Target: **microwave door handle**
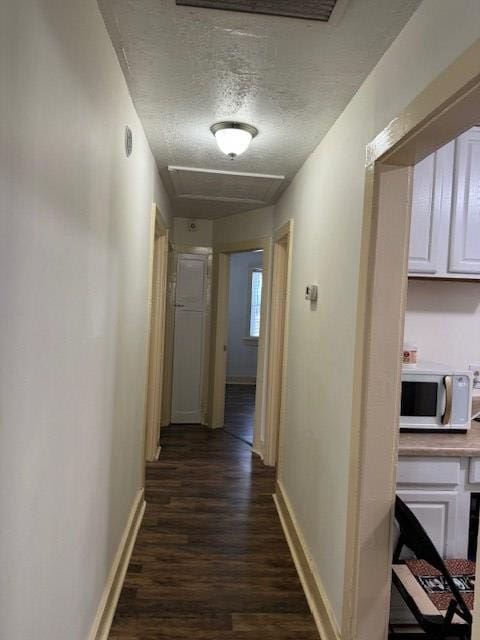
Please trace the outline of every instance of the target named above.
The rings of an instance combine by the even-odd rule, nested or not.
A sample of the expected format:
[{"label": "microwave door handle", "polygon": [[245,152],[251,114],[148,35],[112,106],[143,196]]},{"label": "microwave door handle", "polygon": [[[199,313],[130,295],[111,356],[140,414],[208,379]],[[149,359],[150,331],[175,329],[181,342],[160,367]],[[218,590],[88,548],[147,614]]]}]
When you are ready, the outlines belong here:
[{"label": "microwave door handle", "polygon": [[446,396],[445,411],[442,417],[442,424],[445,425],[449,424],[451,419],[452,407],[453,382],[452,376],[445,376],[444,381]]}]

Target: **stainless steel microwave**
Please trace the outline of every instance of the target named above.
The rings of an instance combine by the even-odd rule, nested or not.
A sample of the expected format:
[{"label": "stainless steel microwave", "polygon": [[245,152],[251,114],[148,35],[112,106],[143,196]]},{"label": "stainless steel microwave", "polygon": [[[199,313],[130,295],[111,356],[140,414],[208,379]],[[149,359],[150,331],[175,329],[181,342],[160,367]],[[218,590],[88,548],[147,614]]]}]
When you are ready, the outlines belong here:
[{"label": "stainless steel microwave", "polygon": [[463,370],[459,371],[445,365],[434,363],[421,362],[416,365],[404,366],[402,370],[402,381],[400,430],[404,432],[417,432],[421,431],[465,433],[470,427],[471,417],[473,378],[471,371]]}]

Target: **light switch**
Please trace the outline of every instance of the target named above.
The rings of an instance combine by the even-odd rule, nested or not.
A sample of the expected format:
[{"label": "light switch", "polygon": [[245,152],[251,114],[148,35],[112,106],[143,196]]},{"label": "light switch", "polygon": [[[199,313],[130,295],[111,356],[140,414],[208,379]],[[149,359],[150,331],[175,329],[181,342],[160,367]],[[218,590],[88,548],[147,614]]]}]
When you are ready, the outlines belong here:
[{"label": "light switch", "polygon": [[310,301],[311,302],[317,301],[318,289],[317,285],[307,285],[305,291],[305,299]]}]

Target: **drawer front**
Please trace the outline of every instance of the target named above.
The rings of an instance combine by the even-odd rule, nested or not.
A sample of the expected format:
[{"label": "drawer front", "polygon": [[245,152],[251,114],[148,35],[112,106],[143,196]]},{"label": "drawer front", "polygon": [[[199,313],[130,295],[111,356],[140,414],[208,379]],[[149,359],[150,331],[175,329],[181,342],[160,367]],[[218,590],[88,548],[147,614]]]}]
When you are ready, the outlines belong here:
[{"label": "drawer front", "polygon": [[480,458],[470,458],[469,479],[470,484],[480,484]]},{"label": "drawer front", "polygon": [[397,469],[397,483],[404,485],[430,485],[455,486],[459,484],[460,480],[460,458],[425,457],[400,457]]}]

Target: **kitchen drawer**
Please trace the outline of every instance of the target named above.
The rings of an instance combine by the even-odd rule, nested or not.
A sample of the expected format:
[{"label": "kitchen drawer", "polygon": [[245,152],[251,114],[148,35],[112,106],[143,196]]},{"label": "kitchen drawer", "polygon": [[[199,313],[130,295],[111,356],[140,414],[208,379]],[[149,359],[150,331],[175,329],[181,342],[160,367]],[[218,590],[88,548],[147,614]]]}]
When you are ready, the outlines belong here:
[{"label": "kitchen drawer", "polygon": [[[420,457],[413,456],[409,457],[400,457],[397,468],[397,483],[403,485],[430,485],[455,486],[459,484],[460,480],[460,458]],[[480,473],[480,458],[479,461],[479,475]]]},{"label": "kitchen drawer", "polygon": [[480,484],[480,458],[470,458],[469,475],[469,482],[472,484]]}]

